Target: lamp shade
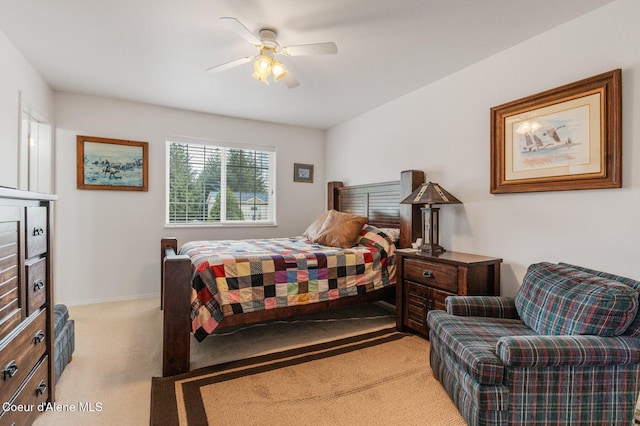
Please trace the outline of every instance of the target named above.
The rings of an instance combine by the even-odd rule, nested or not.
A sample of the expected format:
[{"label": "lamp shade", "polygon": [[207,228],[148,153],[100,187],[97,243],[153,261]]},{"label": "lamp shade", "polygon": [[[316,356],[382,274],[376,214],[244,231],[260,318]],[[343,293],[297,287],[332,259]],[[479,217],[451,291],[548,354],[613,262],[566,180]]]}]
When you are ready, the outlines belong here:
[{"label": "lamp shade", "polygon": [[254,64],[254,71],[258,74],[267,77],[271,72],[272,64],[272,60],[269,56],[261,55]]},{"label": "lamp shade", "polygon": [[436,183],[428,182],[429,183],[424,183],[411,194],[403,200],[402,199],[401,204],[462,204],[462,202]]},{"label": "lamp shade", "polygon": [[288,70],[286,68],[282,63],[278,61],[274,61],[273,63],[272,70],[274,81],[278,81],[283,78],[288,74]]},{"label": "lamp shade", "polygon": [[436,183],[429,182],[423,184],[400,203],[404,204],[421,204],[425,206],[421,208],[422,216],[422,244],[420,250],[431,255],[437,255],[442,252],[446,251],[439,243],[439,208],[431,207],[436,204],[461,204],[461,201],[452,195],[442,187]]}]

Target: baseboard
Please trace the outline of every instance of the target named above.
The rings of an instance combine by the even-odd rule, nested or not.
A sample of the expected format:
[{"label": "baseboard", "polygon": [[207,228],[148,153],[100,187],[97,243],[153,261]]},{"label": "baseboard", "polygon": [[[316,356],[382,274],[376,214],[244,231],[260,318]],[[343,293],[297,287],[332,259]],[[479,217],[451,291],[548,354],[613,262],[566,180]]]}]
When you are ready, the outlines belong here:
[{"label": "baseboard", "polygon": [[99,298],[95,299],[70,301],[59,300],[55,300],[56,304],[60,303],[69,306],[77,306],[93,304],[114,302],[118,302],[134,300],[143,299],[154,298],[158,298],[158,304],[160,299],[160,292],[152,293],[143,294],[121,297]]}]

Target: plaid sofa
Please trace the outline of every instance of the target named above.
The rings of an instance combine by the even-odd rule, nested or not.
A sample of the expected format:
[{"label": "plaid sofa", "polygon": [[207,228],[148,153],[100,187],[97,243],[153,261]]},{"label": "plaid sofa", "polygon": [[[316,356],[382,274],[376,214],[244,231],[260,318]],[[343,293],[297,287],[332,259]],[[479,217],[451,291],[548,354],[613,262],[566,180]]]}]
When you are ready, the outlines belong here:
[{"label": "plaid sofa", "polygon": [[518,295],[514,298],[485,296],[451,296],[446,299],[446,311],[430,310],[427,320],[430,331],[430,362],[434,373],[469,425],[631,425],[640,388],[640,317],[638,313],[640,282],[626,278],[563,263],[555,264],[545,262],[529,266]]}]

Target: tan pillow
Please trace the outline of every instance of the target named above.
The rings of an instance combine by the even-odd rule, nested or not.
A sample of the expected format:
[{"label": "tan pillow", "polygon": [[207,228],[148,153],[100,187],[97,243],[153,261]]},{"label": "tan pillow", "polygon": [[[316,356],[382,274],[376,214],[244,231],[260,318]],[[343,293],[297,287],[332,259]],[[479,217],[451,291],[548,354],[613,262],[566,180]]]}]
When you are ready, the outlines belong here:
[{"label": "tan pillow", "polygon": [[335,247],[348,248],[352,247],[355,241],[363,227],[367,222],[367,218],[345,213],[339,212],[335,210],[330,210],[325,220],[319,235],[313,241],[323,245]]},{"label": "tan pillow", "polygon": [[312,241],[315,241],[321,233],[324,223],[330,211],[326,211],[321,215],[304,231],[303,236]]}]

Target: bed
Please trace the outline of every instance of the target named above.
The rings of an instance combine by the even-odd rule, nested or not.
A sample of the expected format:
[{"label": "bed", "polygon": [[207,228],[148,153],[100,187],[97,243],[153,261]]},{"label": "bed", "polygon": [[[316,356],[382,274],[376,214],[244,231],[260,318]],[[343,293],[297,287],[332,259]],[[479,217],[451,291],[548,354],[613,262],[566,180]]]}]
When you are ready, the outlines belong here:
[{"label": "bed", "polygon": [[[313,266],[312,274],[322,274],[326,263],[325,258],[334,254],[313,253],[306,247],[298,247],[303,243],[299,238],[273,239],[266,248],[261,240],[243,240],[236,245],[229,246],[230,242],[189,242],[182,245],[180,252],[177,238],[162,238],[161,243],[161,307],[163,311],[163,377],[189,372],[191,335],[194,329],[197,340],[202,340],[207,334],[229,327],[291,317],[331,309],[382,300],[394,300],[396,291],[395,286],[371,282],[362,272],[371,269],[371,265],[364,265],[352,259],[371,256],[366,252],[371,252],[369,241],[380,237],[365,231],[389,228],[399,229],[399,237],[396,244],[401,248],[409,247],[420,233],[420,210],[414,205],[402,205],[398,203],[424,181],[424,173],[416,170],[403,171],[399,181],[345,187],[341,182],[329,182],[327,189],[327,212],[332,210],[366,218],[366,225],[361,234],[364,255],[349,253],[350,263],[360,275],[352,280],[359,284],[348,290],[318,289],[309,292],[311,301],[306,299],[299,304],[287,302],[286,295],[279,298],[260,283],[252,283],[247,290],[270,296],[263,303],[258,300],[239,301],[238,291],[217,301],[219,306],[210,306],[214,300],[206,295],[207,271],[214,271],[213,280],[218,282],[215,270],[225,263],[232,262],[232,252],[245,251],[244,265],[238,265],[236,269],[259,267],[262,261],[257,260],[259,255],[274,250],[287,253],[293,251]],[[394,277],[385,277],[385,269],[372,274],[392,285],[395,281]],[[201,306],[192,317],[192,290],[197,296],[193,306]],[[215,253],[226,260],[210,261]],[[231,286],[235,286],[239,278],[234,275]],[[202,291],[206,296],[199,301]]]}]

